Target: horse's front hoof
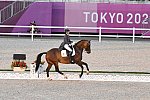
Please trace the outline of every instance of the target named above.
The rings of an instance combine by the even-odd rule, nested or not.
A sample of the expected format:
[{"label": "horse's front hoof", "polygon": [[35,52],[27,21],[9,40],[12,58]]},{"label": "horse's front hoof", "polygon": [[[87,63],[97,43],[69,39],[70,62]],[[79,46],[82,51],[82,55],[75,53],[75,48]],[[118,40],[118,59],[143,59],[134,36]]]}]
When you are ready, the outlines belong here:
[{"label": "horse's front hoof", "polygon": [[79,78],[83,77],[81,76],[83,75],[79,75]]}]

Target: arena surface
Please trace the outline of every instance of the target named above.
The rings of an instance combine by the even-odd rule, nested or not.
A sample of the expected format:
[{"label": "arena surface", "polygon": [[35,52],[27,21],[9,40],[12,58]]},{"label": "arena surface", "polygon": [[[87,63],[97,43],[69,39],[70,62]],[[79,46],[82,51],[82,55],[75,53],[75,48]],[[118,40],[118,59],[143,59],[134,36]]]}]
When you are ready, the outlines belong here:
[{"label": "arena surface", "polygon": [[[150,72],[150,67],[149,69],[150,61],[150,54],[149,56],[150,48],[150,44],[149,40],[144,41],[142,40],[138,40],[134,42],[136,43],[132,43],[132,39],[125,39],[121,38],[119,39],[115,38],[111,39],[103,39],[102,37],[102,43],[98,42],[98,39],[89,38],[85,37],[82,38],[78,37],[75,38],[71,37],[75,42],[79,41],[81,39],[91,39],[91,54],[83,53],[83,61],[87,62],[89,66],[89,69],[93,71],[93,70],[98,71],[98,70],[103,71],[117,71],[138,72]],[[1,66],[0,64],[0,69],[11,69],[10,64],[11,66],[12,59],[13,61],[12,57],[14,53],[25,53],[27,57],[26,63],[27,61],[28,67],[34,61],[35,61],[37,54],[41,53],[42,52],[48,51],[49,49],[59,47],[59,46],[63,40],[63,38],[37,38],[33,40],[35,41],[31,41],[31,38],[15,38],[7,38],[5,37],[0,39],[0,43],[1,51],[0,60]],[[76,65],[68,65],[60,64],[60,70],[76,70],[80,71],[80,67]],[[43,67],[47,67],[46,63]],[[45,60],[44,56],[43,55],[43,60]],[[52,67],[52,70],[54,70],[54,67]]]},{"label": "arena surface", "polygon": [[[59,80],[52,80],[52,81],[45,79],[16,79],[14,78],[24,73],[15,73],[10,80],[4,76],[11,76],[12,72],[4,74],[6,72],[1,72],[0,87],[1,92],[0,97],[1,100],[11,100],[9,99],[18,100],[25,100],[29,99],[38,100],[80,100],[93,100],[91,99],[98,100],[149,100],[149,95],[150,83],[146,81],[150,80],[149,75],[129,75],[107,74],[100,74],[99,81],[92,80],[91,76],[88,76],[84,74],[82,79],[74,80],[61,80],[56,76]],[[103,39],[101,43],[94,39],[91,40],[91,45],[92,53],[88,54],[84,53],[83,56],[83,60],[89,64],[90,70],[95,71],[99,70],[100,71],[107,71],[134,72],[150,72],[150,67],[149,69],[150,61],[149,63],[150,58],[149,53],[150,48],[150,44],[148,40],[144,41],[138,40],[133,44],[131,39],[119,39],[115,38],[113,39]],[[26,61],[29,66],[35,59],[38,53],[49,50],[49,49],[54,47],[58,47],[63,40],[62,38],[48,38],[44,39],[44,38],[40,39],[40,38],[36,39],[32,42],[30,38],[8,38],[4,37],[0,39],[1,52],[0,59],[1,64],[0,69],[11,69],[12,55],[15,53],[24,53],[28,56]],[[60,70],[68,71],[72,70],[73,71],[80,71],[80,67],[76,65],[66,65],[60,64]],[[73,38],[74,42],[79,40],[82,38]],[[138,81],[138,82],[133,79],[142,80],[146,80],[144,82]],[[29,72],[25,74],[25,77],[29,76]],[[123,80],[125,75],[126,76],[124,81],[119,81],[119,79]],[[109,78],[109,80],[102,80],[102,78],[105,79]],[[76,78],[79,73],[76,73],[75,76]],[[127,79],[134,80],[129,82]],[[90,39],[85,37],[81,39]],[[117,81],[110,80],[111,78]],[[46,64],[43,66],[46,67]],[[44,61],[44,55],[43,58]],[[54,70],[54,68],[51,69]]]},{"label": "arena surface", "polygon": [[146,83],[128,82],[113,82],[93,81],[60,81],[36,80],[0,80],[0,91],[1,91],[0,95],[0,99],[3,100],[149,100],[150,96],[149,93],[150,87],[150,83]]}]

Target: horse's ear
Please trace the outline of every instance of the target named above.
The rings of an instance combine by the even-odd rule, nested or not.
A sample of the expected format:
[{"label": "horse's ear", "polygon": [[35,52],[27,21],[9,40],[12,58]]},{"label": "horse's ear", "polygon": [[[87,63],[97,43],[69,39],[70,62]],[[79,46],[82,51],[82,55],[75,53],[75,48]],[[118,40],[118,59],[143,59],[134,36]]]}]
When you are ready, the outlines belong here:
[{"label": "horse's ear", "polygon": [[92,40],[89,40],[89,44],[91,41]]}]

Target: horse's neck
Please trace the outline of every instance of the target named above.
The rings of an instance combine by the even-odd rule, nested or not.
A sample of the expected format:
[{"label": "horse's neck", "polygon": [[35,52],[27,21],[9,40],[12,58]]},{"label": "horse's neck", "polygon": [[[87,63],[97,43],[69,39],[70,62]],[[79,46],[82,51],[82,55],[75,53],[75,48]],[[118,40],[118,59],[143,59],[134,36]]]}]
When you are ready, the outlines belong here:
[{"label": "horse's neck", "polygon": [[82,46],[78,44],[78,45],[76,44],[75,46],[74,44],[75,51],[77,51],[81,53],[83,52],[83,50]]}]

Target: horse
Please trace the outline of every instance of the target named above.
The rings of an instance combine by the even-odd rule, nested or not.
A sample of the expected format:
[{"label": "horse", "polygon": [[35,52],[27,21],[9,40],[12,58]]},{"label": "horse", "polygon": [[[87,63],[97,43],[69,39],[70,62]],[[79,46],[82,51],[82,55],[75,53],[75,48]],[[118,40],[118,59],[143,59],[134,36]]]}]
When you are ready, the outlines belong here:
[{"label": "horse", "polygon": [[[64,75],[65,78],[67,78],[67,76],[65,76],[65,74],[59,70],[59,68],[58,63],[67,64],[71,64],[70,62],[70,58],[68,57],[62,57],[61,54],[61,50],[60,52],[59,48],[53,48],[49,50],[50,51],[39,53],[37,56],[37,58],[35,62],[36,64],[35,72],[37,72],[40,64],[41,62],[41,58],[43,54],[46,54],[45,57],[48,64],[48,67],[46,69],[47,74],[47,78],[49,78],[49,72],[53,64],[55,67],[55,71],[62,75]],[[88,65],[87,63],[82,61],[82,55],[83,51],[84,51],[89,54],[91,53],[91,45],[90,40],[81,40],[79,41],[73,45],[73,46],[75,50],[74,61],[75,63],[73,64],[76,64],[81,67],[81,74],[78,76],[81,78],[83,74],[83,65],[85,65],[87,70],[87,74],[89,74],[89,70]]]}]

